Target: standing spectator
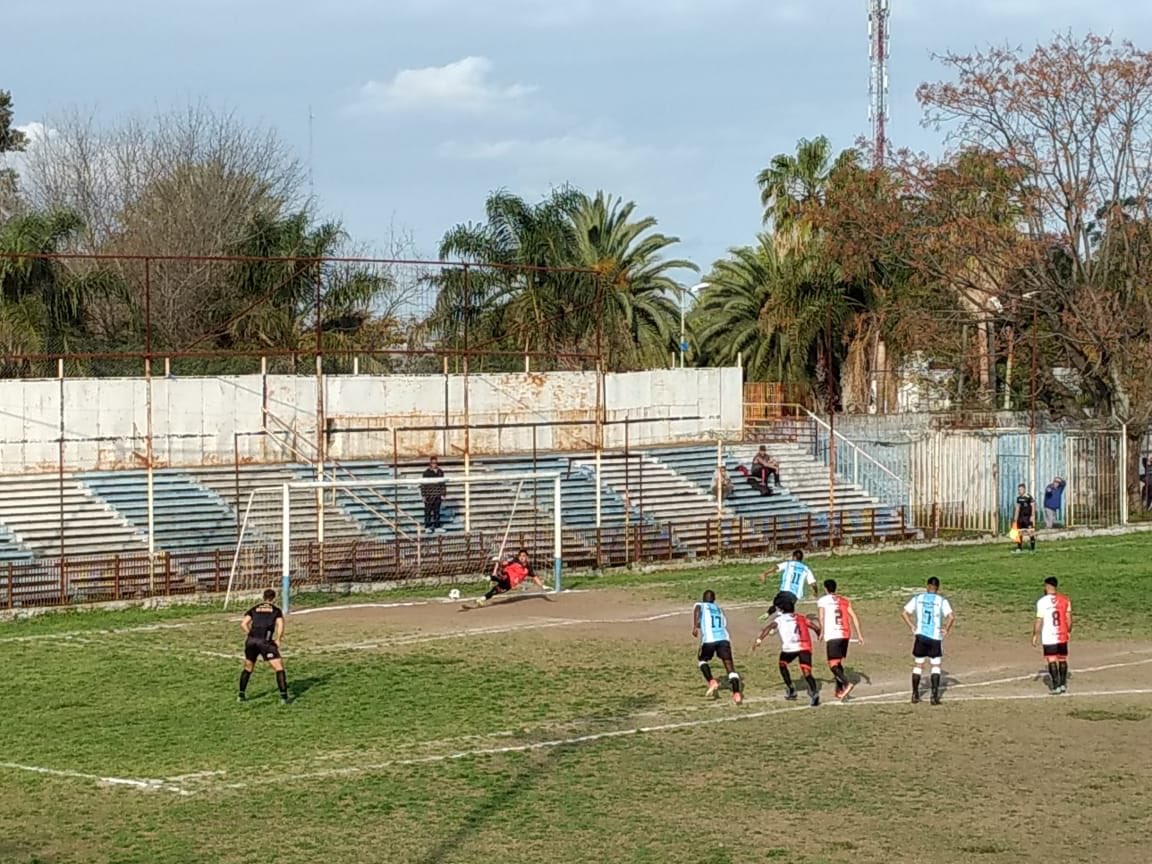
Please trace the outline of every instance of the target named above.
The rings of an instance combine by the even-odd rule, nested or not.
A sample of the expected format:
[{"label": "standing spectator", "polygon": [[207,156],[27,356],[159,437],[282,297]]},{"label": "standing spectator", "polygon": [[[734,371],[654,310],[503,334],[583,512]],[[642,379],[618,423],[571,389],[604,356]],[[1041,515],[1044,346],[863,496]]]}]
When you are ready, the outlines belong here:
[{"label": "standing spectator", "polygon": [[721,499],[726,499],[733,493],[733,483],[726,470],[725,466],[721,465],[717,467],[712,480],[712,484],[709,491],[711,496],[720,495]]},{"label": "standing spectator", "polygon": [[1152,509],[1152,477],[1149,473],[1149,458],[1146,456],[1141,459],[1142,466],[1140,478],[1142,483],[1142,497],[1143,505],[1146,510]]},{"label": "standing spectator", "polygon": [[[421,493],[424,505],[424,527],[427,532],[441,529],[441,506],[446,487],[444,482],[432,483],[426,483],[421,484]],[[429,460],[428,466],[423,473],[423,478],[428,479],[443,478],[444,472],[439,466],[437,456],[432,456]]]},{"label": "standing spectator", "polygon": [[1043,504],[1046,528],[1050,530],[1055,527],[1062,504],[1062,496],[1067,483],[1058,475],[1045,487]]}]

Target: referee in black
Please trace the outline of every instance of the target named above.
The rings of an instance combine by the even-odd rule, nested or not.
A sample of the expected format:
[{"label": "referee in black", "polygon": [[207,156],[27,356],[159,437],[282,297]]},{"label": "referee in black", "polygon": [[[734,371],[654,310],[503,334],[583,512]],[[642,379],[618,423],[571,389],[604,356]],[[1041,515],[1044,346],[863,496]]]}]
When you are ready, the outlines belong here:
[{"label": "referee in black", "polygon": [[239,692],[239,701],[246,701],[246,689],[257,660],[263,657],[275,672],[281,705],[287,705],[289,701],[286,676],[279,648],[284,628],[284,617],[281,609],[273,603],[277,594],[272,588],[263,592],[263,602],[249,609],[243,617],[241,625],[246,635],[244,667],[240,677]]}]

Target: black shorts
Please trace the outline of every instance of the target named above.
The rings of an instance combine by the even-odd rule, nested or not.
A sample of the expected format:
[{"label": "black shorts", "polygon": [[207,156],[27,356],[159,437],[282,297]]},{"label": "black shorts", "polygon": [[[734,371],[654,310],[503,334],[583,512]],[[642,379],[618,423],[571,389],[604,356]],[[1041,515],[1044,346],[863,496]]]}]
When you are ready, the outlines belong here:
[{"label": "black shorts", "polygon": [[255,662],[260,658],[269,661],[282,658],[277,643],[271,640],[255,639],[248,639],[245,643],[245,659],[249,662]]},{"label": "black shorts", "polygon": [[497,586],[500,592],[506,592],[511,590],[511,585],[510,578],[505,575],[494,576],[490,578]]},{"label": "black shorts", "polygon": [[919,659],[927,658],[930,659],[937,659],[942,657],[942,640],[932,639],[916,635],[912,653],[914,658]]},{"label": "black shorts", "polygon": [[779,656],[779,662],[781,666],[786,666],[793,662],[798,660],[801,666],[812,667],[812,655],[810,651],[800,651],[798,652],[781,652]]},{"label": "black shorts", "polygon": [[842,660],[846,658],[848,654],[850,639],[835,639],[829,640],[826,644],[828,660]]},{"label": "black shorts", "polygon": [[1017,528],[1022,531],[1027,530],[1032,530],[1034,526],[1032,517],[1020,517],[1017,521]]},{"label": "black shorts", "polygon": [[732,662],[733,658],[730,641],[726,640],[710,643],[702,643],[699,649],[698,658],[700,662],[708,662],[715,656],[722,661]]},{"label": "black shorts", "polygon": [[1068,642],[1054,644],[1045,644],[1042,646],[1043,650],[1044,657],[1068,657]]}]

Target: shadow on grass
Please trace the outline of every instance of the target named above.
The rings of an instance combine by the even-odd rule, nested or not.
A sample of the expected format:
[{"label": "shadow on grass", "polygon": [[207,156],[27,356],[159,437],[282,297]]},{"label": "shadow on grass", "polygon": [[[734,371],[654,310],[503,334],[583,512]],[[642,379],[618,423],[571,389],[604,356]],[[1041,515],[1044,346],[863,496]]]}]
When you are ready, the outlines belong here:
[{"label": "shadow on grass", "polygon": [[316,687],[322,687],[328,683],[332,678],[335,673],[329,672],[321,674],[293,680],[289,679],[289,689],[294,701]]},{"label": "shadow on grass", "polygon": [[[465,815],[457,828],[442,839],[423,856],[416,859],[416,864],[439,864],[451,860],[458,860],[461,849],[483,832],[493,818],[501,818],[515,812],[528,802],[542,779],[546,777],[562,756],[588,745],[571,744],[539,749],[533,758],[509,777],[503,778]],[[641,709],[649,709],[657,703],[654,696],[629,694],[609,710],[599,713],[600,719],[611,716],[627,717]],[[477,771],[484,771],[481,765]]]}]

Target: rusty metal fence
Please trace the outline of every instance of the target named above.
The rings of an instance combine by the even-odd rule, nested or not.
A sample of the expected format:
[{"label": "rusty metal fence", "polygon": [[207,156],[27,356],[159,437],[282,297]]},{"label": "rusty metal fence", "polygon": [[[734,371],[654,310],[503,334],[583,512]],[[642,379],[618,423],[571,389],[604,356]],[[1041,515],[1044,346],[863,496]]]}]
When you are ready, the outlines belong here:
[{"label": "rusty metal fence", "polygon": [[[686,531],[683,524],[653,521],[597,530],[565,531],[564,567],[581,570],[692,559],[719,561],[769,555],[799,547],[812,549],[830,545],[886,543],[898,539],[908,527],[904,511],[877,508],[842,513],[833,524],[814,514],[763,519],[725,518],[708,520]],[[180,599],[225,592],[233,563],[231,549],[201,551],[112,554],[13,562],[0,565],[0,609],[11,611],[157,598]],[[501,539],[480,531],[463,536],[444,535],[421,541],[420,567],[414,567],[417,541],[382,541],[366,538],[332,540],[328,543],[300,542],[290,549],[294,588],[304,591],[341,589],[355,583],[384,584],[388,583],[447,584],[474,581],[488,570],[491,548]],[[257,590],[278,582],[281,549],[272,543],[249,547],[248,581],[234,586],[238,590]],[[520,531],[508,542],[532,549],[548,548],[552,534]],[[258,574],[257,559],[264,560],[264,577]]]}]

